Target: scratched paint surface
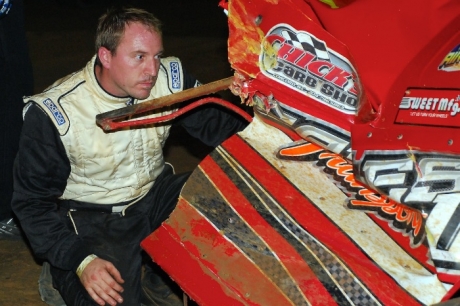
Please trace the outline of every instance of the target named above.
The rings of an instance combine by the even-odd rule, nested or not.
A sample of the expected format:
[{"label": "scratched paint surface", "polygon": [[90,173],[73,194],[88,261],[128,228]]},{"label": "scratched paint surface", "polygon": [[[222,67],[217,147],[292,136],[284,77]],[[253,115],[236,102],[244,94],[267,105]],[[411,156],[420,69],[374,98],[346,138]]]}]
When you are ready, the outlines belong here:
[{"label": "scratched paint surface", "polygon": [[[367,214],[361,211],[350,210],[345,207],[346,196],[315,163],[280,160],[275,157],[278,145],[291,141],[287,136],[256,118],[245,131],[229,139],[209,155],[193,173],[183,190],[178,207],[161,229],[154,233],[152,237],[166,231],[185,252],[180,262],[185,265],[177,269],[186,270],[195,261],[202,272],[201,283],[217,284],[220,294],[216,299],[230,298],[244,305],[330,305],[334,304],[377,305],[411,305],[436,303],[445,294],[445,290],[435,276],[401,247]],[[168,265],[178,265],[167,260],[163,264],[168,271]],[[172,269],[171,277],[182,283]],[[154,259],[162,254],[150,253]],[[204,301],[202,305],[213,305]]]},{"label": "scratched paint surface", "polygon": [[264,36],[263,32],[255,23],[257,16],[251,16],[246,10],[244,1],[229,1],[229,30],[230,32],[228,44],[229,60],[232,67],[238,67],[239,73],[244,73],[252,78],[256,77],[259,56]]},{"label": "scratched paint surface", "polygon": [[242,136],[252,143],[257,151],[271,162],[314,202],[322,211],[336,223],[377,263],[402,283],[407,290],[428,304],[438,302],[447,291],[434,275],[425,269],[400,247],[364,213],[356,211],[347,210],[344,206],[346,197],[338,188],[334,188],[326,174],[322,173],[322,169],[315,168],[311,163],[300,164],[294,161],[282,161],[276,158],[274,152],[275,146],[271,146],[259,139],[268,138],[275,143],[290,143],[290,139],[282,133],[258,120],[242,133]]}]

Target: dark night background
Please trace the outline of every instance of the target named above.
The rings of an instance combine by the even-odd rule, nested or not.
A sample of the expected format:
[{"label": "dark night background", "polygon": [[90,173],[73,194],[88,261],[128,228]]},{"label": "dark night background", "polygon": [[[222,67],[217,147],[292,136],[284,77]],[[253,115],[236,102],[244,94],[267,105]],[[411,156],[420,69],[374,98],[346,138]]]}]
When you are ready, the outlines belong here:
[{"label": "dark night background", "polygon": [[25,10],[26,28],[33,65],[37,91],[41,90],[55,80],[65,74],[81,68],[94,53],[93,43],[95,30],[98,18],[109,6],[116,5],[134,6],[146,9],[155,14],[163,23],[164,42],[166,54],[180,57],[188,70],[204,83],[214,80],[218,77],[225,77],[231,75],[227,59],[226,40],[228,36],[227,18],[223,11],[218,5],[218,0],[73,0],[25,0]]}]

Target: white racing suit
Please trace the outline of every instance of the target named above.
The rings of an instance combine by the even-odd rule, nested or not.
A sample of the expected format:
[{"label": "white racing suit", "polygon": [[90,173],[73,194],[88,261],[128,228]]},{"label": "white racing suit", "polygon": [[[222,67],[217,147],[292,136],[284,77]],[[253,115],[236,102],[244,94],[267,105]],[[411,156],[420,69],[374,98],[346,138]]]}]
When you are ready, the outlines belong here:
[{"label": "white racing suit", "polygon": [[[53,278],[67,305],[87,305],[91,299],[82,286],[75,272],[83,259],[92,254],[112,262],[119,270],[125,281],[123,297],[127,305],[139,305],[141,252],[139,242],[165,220],[175,207],[180,191],[189,174],[174,175],[171,166],[165,166],[162,149],[169,134],[171,123],[161,124],[106,133],[94,123],[97,114],[120,108],[130,104],[142,102],[130,97],[115,97],[102,90],[94,75],[95,56],[83,69],[55,83],[43,93],[25,99],[24,122],[19,151],[15,162],[14,175],[15,190],[13,196],[12,206],[37,258],[50,261]],[[234,133],[244,128],[247,123],[241,118],[220,108],[211,105],[182,116],[173,122],[184,127],[191,135],[200,139],[207,145],[216,146]],[[196,86],[198,82],[183,70],[179,59],[175,58],[162,59],[157,82],[148,100]],[[169,113],[174,110],[168,109],[162,113]]]}]

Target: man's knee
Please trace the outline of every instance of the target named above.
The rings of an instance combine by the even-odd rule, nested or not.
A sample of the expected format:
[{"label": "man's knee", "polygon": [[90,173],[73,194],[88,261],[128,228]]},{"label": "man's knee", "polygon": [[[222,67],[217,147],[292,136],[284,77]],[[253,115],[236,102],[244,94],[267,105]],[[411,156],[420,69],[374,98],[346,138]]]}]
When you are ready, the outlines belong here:
[{"label": "man's knee", "polygon": [[71,306],[98,305],[89,295],[86,290],[81,283],[78,277],[74,272],[70,271],[65,271],[52,266],[51,265],[50,269],[53,285],[59,292],[61,296],[65,302],[67,306]]}]

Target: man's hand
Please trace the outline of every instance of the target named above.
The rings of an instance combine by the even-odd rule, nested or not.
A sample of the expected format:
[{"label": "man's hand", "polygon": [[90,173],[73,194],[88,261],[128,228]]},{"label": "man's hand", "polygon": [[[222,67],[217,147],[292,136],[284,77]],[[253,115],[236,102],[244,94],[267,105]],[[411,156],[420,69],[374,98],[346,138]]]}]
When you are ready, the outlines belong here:
[{"label": "man's hand", "polygon": [[119,293],[124,292],[121,284],[125,283],[119,272],[112,263],[99,258],[94,258],[84,269],[80,277],[80,280],[91,297],[100,305],[105,305],[105,303],[112,305],[116,305],[123,302],[123,300]]}]

